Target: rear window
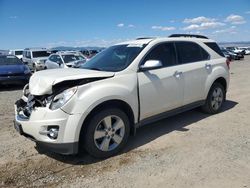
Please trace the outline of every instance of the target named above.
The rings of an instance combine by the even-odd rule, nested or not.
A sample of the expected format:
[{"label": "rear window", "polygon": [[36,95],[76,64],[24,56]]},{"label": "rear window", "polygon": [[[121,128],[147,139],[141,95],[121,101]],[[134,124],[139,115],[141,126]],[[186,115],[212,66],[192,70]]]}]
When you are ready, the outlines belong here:
[{"label": "rear window", "polygon": [[21,65],[22,64],[21,60],[20,60],[14,56],[10,56],[12,55],[8,56],[0,56],[0,66],[3,65]]},{"label": "rear window", "polygon": [[218,45],[214,42],[209,42],[204,44],[208,45],[207,46],[213,50],[218,54],[223,57],[224,57],[224,55]]},{"label": "rear window", "polygon": [[23,53],[23,51],[15,51],[15,55],[22,55]]},{"label": "rear window", "polygon": [[33,54],[33,58],[42,57],[47,57],[51,54],[46,51],[35,51],[31,53]]},{"label": "rear window", "polygon": [[179,62],[182,64],[195,62],[207,60],[209,59],[209,54],[202,48],[197,44],[192,42],[176,42],[176,46],[178,57]]}]

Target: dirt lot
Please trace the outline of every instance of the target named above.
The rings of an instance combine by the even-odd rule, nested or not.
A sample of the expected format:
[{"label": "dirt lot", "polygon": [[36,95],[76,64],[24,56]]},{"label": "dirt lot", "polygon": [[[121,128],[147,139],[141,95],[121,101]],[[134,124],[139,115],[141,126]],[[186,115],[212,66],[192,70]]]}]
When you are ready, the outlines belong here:
[{"label": "dirt lot", "polygon": [[1,88],[0,95],[0,187],[30,187],[37,186],[43,187],[47,186],[56,187],[209,187],[227,188],[234,187],[250,187],[250,55],[243,61],[236,61],[231,63],[231,81],[226,103],[222,113],[216,115],[210,116],[203,114],[197,110],[189,111],[139,129],[136,137],[131,137],[129,144],[125,150],[121,155],[101,161],[95,160],[87,155],[83,156],[62,156],[42,151],[40,155],[35,148],[34,143],[17,134],[13,127],[13,103],[21,96],[21,92],[20,88]]}]

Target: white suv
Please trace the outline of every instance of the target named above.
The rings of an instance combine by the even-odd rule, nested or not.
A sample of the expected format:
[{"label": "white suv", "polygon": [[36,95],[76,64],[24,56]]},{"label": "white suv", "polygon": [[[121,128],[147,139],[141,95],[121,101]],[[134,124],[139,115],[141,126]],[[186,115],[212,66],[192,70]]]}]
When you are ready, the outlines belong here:
[{"label": "white suv", "polygon": [[102,158],[114,155],[124,147],[130,135],[135,133],[136,128],[184,111],[201,106],[205,112],[213,114],[220,111],[225,100],[229,81],[229,64],[214,41],[202,36],[186,35],[174,35],[166,38],[144,38],[122,43],[109,47],[84,64],[80,69],[59,69],[41,71],[34,74],[31,78],[28,86],[24,87],[24,96],[15,103],[15,128],[23,135],[33,140],[40,146],[61,154],[74,154],[84,150],[95,157]]},{"label": "white suv", "polygon": [[25,64],[27,64],[30,69],[31,70],[35,72],[41,70],[43,70],[45,67],[45,62],[49,56],[50,54],[50,52],[45,48],[25,48],[23,52],[23,57],[22,59]]}]

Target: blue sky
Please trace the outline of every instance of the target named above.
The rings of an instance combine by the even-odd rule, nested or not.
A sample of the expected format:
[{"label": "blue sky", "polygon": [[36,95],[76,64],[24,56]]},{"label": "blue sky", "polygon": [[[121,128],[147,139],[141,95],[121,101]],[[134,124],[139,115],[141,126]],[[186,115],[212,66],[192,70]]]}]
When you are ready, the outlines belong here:
[{"label": "blue sky", "polygon": [[250,41],[250,0],[189,0],[185,1],[181,0],[172,0],[174,1],[161,0],[71,0],[66,1],[60,0],[0,0],[0,49],[22,48],[29,47],[79,46],[108,46],[114,43],[143,36],[167,36],[173,33],[194,33],[206,35],[220,42],[231,41]]}]

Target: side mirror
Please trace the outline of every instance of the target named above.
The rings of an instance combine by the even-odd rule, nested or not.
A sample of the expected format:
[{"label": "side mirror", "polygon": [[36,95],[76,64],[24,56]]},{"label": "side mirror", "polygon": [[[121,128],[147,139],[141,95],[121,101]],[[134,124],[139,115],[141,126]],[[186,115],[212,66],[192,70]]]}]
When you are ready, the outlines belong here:
[{"label": "side mirror", "polygon": [[148,60],[144,63],[145,64],[140,66],[140,70],[145,70],[154,69],[162,67],[162,62],[159,60]]}]

